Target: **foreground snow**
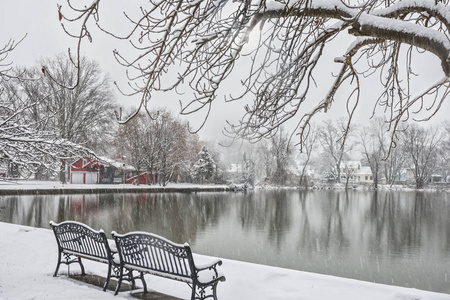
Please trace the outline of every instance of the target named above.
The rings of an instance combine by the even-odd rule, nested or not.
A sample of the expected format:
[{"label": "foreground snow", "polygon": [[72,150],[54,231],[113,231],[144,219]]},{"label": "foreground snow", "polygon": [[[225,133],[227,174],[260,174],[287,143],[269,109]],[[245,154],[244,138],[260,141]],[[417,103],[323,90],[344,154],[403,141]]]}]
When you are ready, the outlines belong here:
[{"label": "foreground snow", "polygon": [[[377,284],[354,280],[253,264],[224,259],[221,268],[227,278],[226,282],[219,283],[218,288],[219,300],[279,299],[286,300],[292,299],[315,300],[337,299],[376,300],[384,299],[389,300],[450,300],[450,295],[423,291],[414,289]],[[123,292],[114,297],[112,291],[103,292],[99,287],[83,283],[70,279],[63,275],[56,278],[52,277],[57,257],[57,248],[55,239],[51,230],[22,226],[0,222],[0,299],[112,299],[116,300],[132,298],[129,292]],[[153,276],[146,275],[146,280],[149,288],[184,299],[189,299],[190,291],[189,287],[182,283]],[[86,272],[104,276],[106,269],[106,265],[89,261],[85,261]],[[195,259],[200,262],[210,258],[196,254]],[[71,265],[71,273],[80,271],[77,266]],[[59,273],[67,273],[67,267],[62,265]]]}]

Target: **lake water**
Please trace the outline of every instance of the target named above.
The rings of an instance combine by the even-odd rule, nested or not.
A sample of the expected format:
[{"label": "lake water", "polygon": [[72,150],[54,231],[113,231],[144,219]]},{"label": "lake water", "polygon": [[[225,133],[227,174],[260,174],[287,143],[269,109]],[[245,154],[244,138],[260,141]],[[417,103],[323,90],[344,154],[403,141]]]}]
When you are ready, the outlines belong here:
[{"label": "lake water", "polygon": [[195,193],[68,195],[0,196],[0,221],[38,227],[49,228],[49,221],[77,220],[97,229],[102,228],[108,234],[113,230],[122,233],[133,231],[146,231],[156,233],[179,243],[188,242],[196,253],[250,262],[375,282],[449,293],[450,279],[450,194],[435,192],[377,192],[321,190],[317,191],[278,190],[241,193]]}]

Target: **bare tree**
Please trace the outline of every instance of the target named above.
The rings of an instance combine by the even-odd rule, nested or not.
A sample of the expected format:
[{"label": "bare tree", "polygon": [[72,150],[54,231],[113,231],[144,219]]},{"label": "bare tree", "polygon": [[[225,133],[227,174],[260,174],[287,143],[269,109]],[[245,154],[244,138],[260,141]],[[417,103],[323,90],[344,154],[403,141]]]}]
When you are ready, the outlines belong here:
[{"label": "bare tree", "polygon": [[343,142],[343,132],[348,132],[345,134],[346,138],[349,134],[343,119],[340,119],[335,121],[329,120],[324,121],[322,125],[319,128],[319,135],[318,137],[324,151],[328,157],[330,164],[330,170],[334,170],[335,174],[335,178],[339,183],[341,176],[341,163],[348,151],[352,151],[353,145],[348,143]]},{"label": "bare tree", "polygon": [[[406,156],[401,148],[402,147],[391,147],[392,140],[388,133],[389,127],[389,122],[384,118],[376,118],[371,121],[368,129],[369,137],[368,144],[372,143],[372,147],[365,147],[365,151],[371,149],[373,150],[369,154],[371,157],[369,164],[374,175],[377,179],[381,174],[385,177],[388,184],[393,185],[400,174],[401,169],[404,167],[404,163]],[[400,131],[399,136],[401,137],[405,126],[401,126],[398,128]],[[378,173],[375,175],[374,170],[382,171],[382,173]],[[371,143],[370,139],[375,139]]]},{"label": "bare tree", "polygon": [[[79,71],[75,69],[72,63],[63,54],[56,57],[43,60],[40,65],[51,67],[53,71],[52,77],[47,76],[46,69],[42,67],[19,70],[18,73],[22,74],[22,80],[11,81],[5,87],[8,91],[10,101],[26,98],[37,103],[27,111],[29,119],[41,125],[39,129],[55,133],[58,138],[65,139],[77,144],[81,144],[97,152],[107,152],[108,144],[112,137],[112,133],[115,127],[114,116],[114,100],[109,86],[107,77],[103,75],[97,63],[82,57]],[[73,90],[59,84],[72,85],[77,79],[80,75],[79,82]],[[66,170],[64,166],[60,175],[61,182],[65,182],[66,176]],[[61,162],[65,165],[66,161]]]},{"label": "bare tree", "polygon": [[416,125],[412,125],[404,133],[403,143],[404,151],[407,153],[409,160],[413,167],[415,183],[418,190],[424,188],[436,167],[437,158],[441,140],[441,136],[438,130],[430,128],[421,128]]},{"label": "bare tree", "polygon": [[[10,54],[21,42],[26,36],[24,36],[21,40],[17,41],[11,39],[1,48],[0,49],[0,82],[2,85],[10,79],[19,77],[15,74],[12,74],[12,61],[9,61],[8,58]],[[1,94],[3,90],[3,85],[0,90],[0,94]]]},{"label": "bare tree", "polygon": [[270,152],[275,162],[275,167],[274,172],[272,176],[274,182],[282,185],[286,184],[288,177],[288,167],[292,161],[293,146],[289,144],[289,136],[285,132],[282,126],[279,131],[270,139],[271,143],[271,150]]},{"label": "bare tree", "polygon": [[274,165],[273,157],[271,153],[271,149],[269,141],[265,140],[261,140],[257,145],[257,155],[258,159],[257,163],[258,169],[262,169],[262,174],[264,174],[262,177],[265,179],[270,179],[275,168]]},{"label": "bare tree", "polygon": [[187,124],[183,123],[167,112],[159,114],[155,121],[156,129],[159,134],[158,153],[158,180],[160,185],[166,186],[173,177],[174,173],[180,173],[180,167],[183,166],[184,155],[187,151]]},{"label": "bare tree", "polygon": [[303,151],[301,154],[302,159],[301,162],[301,169],[299,185],[308,188],[308,180],[306,175],[306,171],[310,163],[311,158],[314,150],[316,150],[316,144],[318,140],[318,135],[319,135],[318,131],[315,126],[310,126],[307,136],[303,139],[303,146],[302,144]]},{"label": "bare tree", "polygon": [[173,178],[178,181],[187,182],[194,182],[192,171],[193,166],[198,158],[198,149],[201,149],[202,145],[197,134],[192,134],[188,133],[187,124],[183,122],[183,131],[182,135],[185,140],[184,148],[180,150],[180,157],[182,157],[181,162],[177,166],[177,176]]},{"label": "bare tree", "polygon": [[[369,124],[363,127],[359,134],[363,155],[369,166],[373,175],[374,189],[378,189],[378,183],[380,182],[383,171],[387,169],[386,164],[387,152],[389,148],[389,141],[390,139],[387,135],[387,128],[388,124],[386,120],[382,118],[376,118],[371,120]],[[392,158],[392,154],[391,156],[388,158]]]},{"label": "bare tree", "polygon": [[450,178],[450,121],[445,121],[442,125],[443,131],[442,148],[441,146],[440,157],[441,163],[439,164],[441,169],[441,174],[443,174],[446,183],[447,182],[448,182]]},{"label": "bare tree", "polygon": [[[139,175],[142,170],[146,169],[148,165],[148,151],[149,142],[147,132],[148,127],[146,123],[146,116],[139,115],[124,126],[120,126],[114,142],[115,148],[118,156],[125,156],[129,159],[130,163],[136,170]],[[138,184],[139,180],[137,180]]]},{"label": "bare tree", "polygon": [[27,118],[27,110],[37,105],[37,104],[29,99],[22,101],[9,101],[8,94],[5,93],[0,96],[0,161],[9,165],[16,165],[21,175],[26,178],[33,174],[40,172],[48,173],[53,175],[61,170],[61,161],[77,158],[80,156],[94,156],[95,154],[87,148],[58,137],[57,135],[50,131],[41,131],[41,121],[33,121]]},{"label": "bare tree", "polygon": [[114,116],[115,100],[112,93],[108,76],[104,75],[98,63],[83,57],[81,60],[80,69],[76,70],[68,58],[62,55],[59,55],[54,58],[49,58],[41,61],[40,64],[52,69],[54,78],[60,83],[71,85],[76,81],[77,70],[80,74],[79,82],[75,89],[69,89],[62,87],[57,84],[48,76],[43,76],[41,83],[45,92],[42,100],[44,108],[53,115],[51,126],[57,131],[60,137],[70,140],[76,143],[81,143],[97,151],[107,152],[108,146],[108,139],[114,131],[115,127]]},{"label": "bare tree", "polygon": [[359,169],[360,165],[358,164],[354,165],[351,161],[348,161],[343,164],[343,168],[341,164],[341,168],[340,173],[345,179],[345,189],[347,190],[349,186],[349,182],[352,180],[354,180],[354,176]]},{"label": "bare tree", "polygon": [[400,175],[401,170],[404,166],[406,158],[406,155],[401,147],[395,147],[397,148],[392,148],[390,152],[385,155],[389,155],[386,159],[384,165],[384,175],[386,178],[386,182],[392,186],[395,182],[396,178]]},{"label": "bare tree", "polygon": [[[84,3],[68,0],[69,7],[59,6],[60,19],[67,33],[79,39],[78,54],[83,39],[92,40],[95,24],[103,32],[120,40],[129,41],[135,52],[113,52],[119,63],[127,68],[133,93],[140,93],[142,97],[140,109],[150,104],[152,93],[188,87],[192,91],[190,100],[182,108],[182,113],[186,114],[205,109],[208,114],[215,99],[222,93],[220,88],[232,73],[242,74],[241,70],[234,72],[238,61],[248,61],[247,73],[241,77],[242,88],[226,100],[253,99],[253,104],[245,106],[243,119],[229,129],[231,133],[252,139],[273,135],[273,130],[294,117],[299,120],[300,140],[304,137],[307,126],[316,114],[329,111],[334,101],[344,101],[339,106],[346,107],[349,121],[344,129],[348,130],[355,111],[362,99],[363,77],[379,78],[377,89],[372,79],[368,88],[379,96],[370,105],[384,107],[393,135],[401,121],[415,115],[419,111],[429,112],[423,119],[431,118],[440,108],[450,91],[449,28],[448,0],[402,0],[381,1],[375,0],[297,0],[293,1],[271,0],[210,0],[202,1],[184,0],[150,1],[143,7],[129,6],[120,27],[122,34],[109,30],[114,26],[104,22],[104,11],[100,0]],[[414,80],[423,80],[424,76],[416,77],[414,61],[422,59],[424,52],[432,53],[441,63],[435,67],[442,71],[442,79],[428,85],[423,91],[413,91]],[[317,83],[318,70],[334,61],[340,64],[337,75],[328,79],[329,87],[319,100],[311,94]],[[335,53],[333,46],[344,41],[348,43],[348,48],[341,53]],[[70,21],[77,24],[78,32],[68,30]],[[431,105],[422,105],[429,97]],[[74,58],[75,65],[80,61]]]},{"label": "bare tree", "polygon": [[14,50],[18,43],[11,39],[0,51],[0,164],[6,164],[10,166],[15,166],[23,177],[28,177],[32,174],[43,173],[48,173],[53,175],[61,170],[61,161],[87,155],[92,156],[96,155],[91,150],[58,136],[53,130],[43,130],[48,118],[36,119],[32,117],[33,113],[37,112],[40,102],[34,97],[24,97],[22,91],[17,87],[20,82],[24,82],[23,72],[13,72],[12,63],[7,61],[9,53]]},{"label": "bare tree", "polygon": [[246,152],[244,152],[243,159],[242,158],[243,173],[243,177],[244,183],[250,187],[254,187],[255,185],[256,172],[255,169],[255,162],[251,155]]},{"label": "bare tree", "polygon": [[131,163],[139,173],[144,170],[152,175],[157,174],[158,183],[164,187],[170,180],[176,180],[180,177],[187,179],[187,175],[197,158],[198,144],[198,136],[189,134],[187,128],[187,124],[174,117],[171,113],[164,110],[152,111],[153,119],[144,114],[140,114],[125,124],[120,127],[114,142],[118,156],[125,155],[130,158]]}]

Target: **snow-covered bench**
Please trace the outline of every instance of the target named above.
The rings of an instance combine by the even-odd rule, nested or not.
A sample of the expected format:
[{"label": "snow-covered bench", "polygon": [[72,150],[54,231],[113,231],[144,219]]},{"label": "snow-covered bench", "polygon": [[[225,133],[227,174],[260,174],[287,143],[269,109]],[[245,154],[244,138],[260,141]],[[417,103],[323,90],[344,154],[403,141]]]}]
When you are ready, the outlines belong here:
[{"label": "snow-covered bench", "polygon": [[62,222],[58,224],[51,221],[50,224],[55,235],[58,246],[58,261],[54,275],[56,278],[61,263],[68,265],[78,262],[81,268],[82,275],[85,275],[85,270],[81,259],[84,258],[108,264],[108,272],[106,281],[103,288],[105,292],[110,279],[113,266],[113,253],[110,248],[108,241],[105,234],[102,230],[97,231],[82,223],[71,221]]},{"label": "snow-covered bench", "polygon": [[[122,235],[112,232],[117,248],[119,261],[115,261],[119,266],[119,281],[115,293],[117,296],[122,280],[128,280],[132,282],[132,287],[134,287],[134,280],[138,278],[142,280],[144,292],[148,292],[144,278],[146,273],[180,281],[187,283],[192,288],[191,300],[212,298],[217,300],[216,288],[219,281],[225,281],[225,276],[217,271],[217,266],[222,264],[222,260],[216,260],[207,265],[201,266],[195,264],[191,250],[188,244],[183,245],[174,243],[160,236],[144,232],[133,232]],[[140,274],[134,278],[133,271],[137,271]]]}]

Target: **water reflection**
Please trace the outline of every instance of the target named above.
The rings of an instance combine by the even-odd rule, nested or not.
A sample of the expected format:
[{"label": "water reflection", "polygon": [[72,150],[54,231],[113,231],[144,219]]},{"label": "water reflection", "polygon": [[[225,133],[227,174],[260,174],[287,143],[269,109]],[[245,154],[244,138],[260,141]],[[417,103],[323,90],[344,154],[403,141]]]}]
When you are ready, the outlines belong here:
[{"label": "water reflection", "polygon": [[159,234],[180,243],[189,242],[195,252],[246,261],[390,284],[400,285],[448,293],[448,283],[450,260],[450,201],[447,193],[310,191],[281,190],[277,191],[260,191],[249,193],[204,193],[130,194],[9,196],[0,198],[0,221],[48,228],[48,221],[76,220],[85,223],[94,228],[102,228],[108,233],[113,230],[122,233],[130,231],[147,231]]}]

